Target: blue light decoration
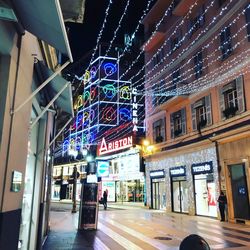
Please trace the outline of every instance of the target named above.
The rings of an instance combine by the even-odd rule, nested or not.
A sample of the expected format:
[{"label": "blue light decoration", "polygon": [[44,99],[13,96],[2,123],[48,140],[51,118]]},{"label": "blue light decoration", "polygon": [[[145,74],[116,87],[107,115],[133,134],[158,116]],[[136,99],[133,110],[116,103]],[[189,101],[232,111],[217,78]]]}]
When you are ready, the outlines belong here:
[{"label": "blue light decoration", "polygon": [[81,149],[82,143],[82,137],[78,136],[77,135],[75,142],[76,146],[75,144],[75,149],[79,151]]},{"label": "blue light decoration", "polygon": [[114,75],[117,71],[117,64],[111,63],[105,63],[103,66],[106,78],[107,77]]},{"label": "blue light decoration", "polygon": [[70,144],[68,139],[65,139],[63,143],[62,153],[63,155],[69,150],[69,146]]},{"label": "blue light decoration", "polygon": [[130,109],[126,108],[120,108],[119,111],[119,116],[121,121],[130,121],[132,119],[131,114],[131,113]]}]

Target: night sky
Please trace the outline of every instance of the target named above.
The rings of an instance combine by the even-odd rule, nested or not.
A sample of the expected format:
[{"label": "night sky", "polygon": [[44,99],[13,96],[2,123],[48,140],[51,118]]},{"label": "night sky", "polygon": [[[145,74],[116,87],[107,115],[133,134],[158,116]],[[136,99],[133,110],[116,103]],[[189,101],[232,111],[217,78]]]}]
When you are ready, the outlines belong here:
[{"label": "night sky", "polygon": [[[74,61],[75,62],[79,61],[80,59],[84,60],[83,58],[88,51],[91,54],[96,45],[98,35],[101,29],[105,15],[105,11],[108,5],[109,0],[86,0],[85,7],[84,22],[83,24],[67,23],[66,26],[69,30],[69,39]],[[113,44],[123,44],[124,37],[124,33],[130,33],[134,32],[139,20],[143,13],[143,11],[146,7],[147,3],[147,0],[131,0],[127,13],[121,24],[121,28],[117,34],[117,38]],[[108,43],[112,40],[114,32],[118,25],[121,16],[124,11],[127,1],[128,0],[113,0],[109,13],[103,34],[100,43]]]}]

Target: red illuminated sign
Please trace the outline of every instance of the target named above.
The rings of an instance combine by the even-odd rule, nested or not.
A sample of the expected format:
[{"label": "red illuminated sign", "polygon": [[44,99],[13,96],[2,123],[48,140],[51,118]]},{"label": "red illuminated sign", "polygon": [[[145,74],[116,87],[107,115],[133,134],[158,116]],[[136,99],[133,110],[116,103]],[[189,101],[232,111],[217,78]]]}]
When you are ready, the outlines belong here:
[{"label": "red illuminated sign", "polygon": [[113,152],[123,149],[129,148],[133,146],[133,141],[132,136],[130,136],[120,139],[107,143],[104,137],[103,138],[101,142],[101,144],[98,151],[99,155],[102,155]]}]

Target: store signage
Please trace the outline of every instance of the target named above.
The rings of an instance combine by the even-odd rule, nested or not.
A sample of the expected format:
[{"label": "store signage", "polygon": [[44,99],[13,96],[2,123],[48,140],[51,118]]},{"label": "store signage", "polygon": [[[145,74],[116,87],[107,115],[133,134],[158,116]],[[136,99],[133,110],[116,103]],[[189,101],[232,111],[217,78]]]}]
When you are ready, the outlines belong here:
[{"label": "store signage", "polygon": [[103,136],[102,141],[99,150],[99,155],[102,155],[113,152],[123,149],[129,148],[133,146],[133,140],[132,136],[130,136],[120,139],[107,143],[104,137]]},{"label": "store signage", "polygon": [[173,177],[185,176],[186,174],[186,167],[184,166],[180,166],[176,167],[170,168],[170,176]]},{"label": "store signage", "polygon": [[165,171],[163,170],[158,170],[154,171],[150,171],[150,177],[153,178],[160,178],[165,177]]},{"label": "store signage", "polygon": [[133,127],[133,131],[138,131],[138,126],[137,128],[138,122],[138,110],[137,95],[137,90],[138,89],[134,88],[132,90],[133,99],[132,97],[132,117]]},{"label": "store signage", "polygon": [[97,161],[97,173],[98,177],[104,177],[109,176],[109,161]]},{"label": "store signage", "polygon": [[212,173],[213,171],[213,165],[212,161],[208,162],[205,162],[197,164],[192,164],[191,169],[192,167],[192,174],[199,174]]}]

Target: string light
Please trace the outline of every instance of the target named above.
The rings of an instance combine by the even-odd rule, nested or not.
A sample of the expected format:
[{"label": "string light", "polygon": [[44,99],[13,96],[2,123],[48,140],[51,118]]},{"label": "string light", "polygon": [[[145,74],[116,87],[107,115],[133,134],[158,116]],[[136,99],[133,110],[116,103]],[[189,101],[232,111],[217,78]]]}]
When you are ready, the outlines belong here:
[{"label": "string light", "polygon": [[[203,12],[202,16],[205,14],[209,7],[210,8],[211,6],[213,6],[214,1],[211,3],[211,5]],[[220,15],[222,15],[223,12],[220,12]],[[223,11],[226,10],[227,8],[224,8]],[[191,31],[189,31],[188,33],[192,32],[192,29],[191,29]],[[216,18],[214,18],[213,20],[216,20]],[[177,31],[177,29],[174,30]],[[185,38],[185,35],[183,39]],[[198,22],[199,20],[197,22]],[[192,28],[194,28],[192,27]],[[188,15],[187,15],[188,16]],[[219,15],[218,16],[219,16]],[[201,17],[200,17],[201,18]],[[183,24],[183,23],[182,23]],[[166,57],[167,57],[167,56]],[[134,84],[133,85],[134,85]]]},{"label": "string light", "polygon": [[[235,64],[231,64],[231,66],[237,64],[235,65],[239,64],[239,63],[242,59],[241,57],[241,60],[235,62]],[[225,67],[222,69],[227,70],[231,67],[225,68]],[[226,10],[226,8],[223,8],[223,10]],[[213,20],[216,20],[214,17]],[[186,75],[188,72],[185,72]],[[187,61],[189,62],[192,60]],[[189,71],[192,69],[187,70]],[[216,38],[212,39],[215,40],[215,39]],[[240,44],[239,42],[238,46]],[[180,56],[180,55],[181,54],[177,55]],[[204,89],[203,86],[202,89]],[[230,62],[232,63],[231,60]],[[206,83],[208,84],[209,82]],[[234,21],[233,23],[235,23]],[[243,65],[245,65],[244,63]],[[208,80],[208,78],[206,79]],[[192,86],[191,84],[190,86]],[[230,2],[231,2],[231,1],[230,0]],[[245,13],[245,10],[244,11]],[[242,28],[241,27],[241,29],[242,29]],[[218,35],[217,36],[218,38]],[[204,45],[204,47],[205,47],[205,46]],[[218,50],[218,49],[217,48],[217,50]],[[213,52],[213,54],[214,54],[214,53]],[[211,56],[210,55],[210,57],[211,57]],[[166,66],[166,68],[167,68],[167,67]],[[232,75],[232,74],[231,73],[231,75]],[[151,79],[150,78],[150,80],[151,80]],[[197,80],[197,82],[198,82],[198,81]],[[201,84],[201,81],[200,82]],[[186,91],[186,93],[187,93],[187,92]]]},{"label": "string light", "polygon": [[105,16],[102,27],[99,33],[97,38],[96,47],[95,47],[93,52],[91,58],[89,65],[91,65],[91,64],[94,59],[95,54],[97,49],[99,45],[100,39],[101,41],[102,34],[106,24],[109,13],[110,8],[112,3],[112,0],[109,0],[109,3],[105,11]]}]

